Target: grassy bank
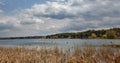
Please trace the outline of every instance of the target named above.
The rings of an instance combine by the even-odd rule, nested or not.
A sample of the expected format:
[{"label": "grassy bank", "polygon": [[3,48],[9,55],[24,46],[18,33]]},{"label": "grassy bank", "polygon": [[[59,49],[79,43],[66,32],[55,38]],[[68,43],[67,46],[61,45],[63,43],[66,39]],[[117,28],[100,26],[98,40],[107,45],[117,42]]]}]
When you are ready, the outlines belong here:
[{"label": "grassy bank", "polygon": [[82,49],[78,48],[79,47],[74,47],[74,49],[71,53],[70,49],[67,50],[63,52],[63,51],[56,47],[55,47],[52,49],[50,49],[42,48],[38,50],[37,48],[31,49],[23,48],[25,47],[21,48],[16,47],[14,48],[2,48],[1,46],[0,51],[0,63],[120,63],[120,48],[106,47],[102,47],[96,48],[86,47]]}]

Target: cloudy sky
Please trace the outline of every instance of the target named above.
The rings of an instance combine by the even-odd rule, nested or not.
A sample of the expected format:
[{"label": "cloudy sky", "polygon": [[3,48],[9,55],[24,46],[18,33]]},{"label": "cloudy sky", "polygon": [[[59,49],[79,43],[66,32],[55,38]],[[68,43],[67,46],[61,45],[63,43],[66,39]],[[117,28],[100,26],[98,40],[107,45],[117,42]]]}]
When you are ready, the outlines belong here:
[{"label": "cloudy sky", "polygon": [[57,33],[70,32],[75,32],[82,31],[90,29],[100,29],[114,27],[120,27],[120,0],[0,0],[0,37],[8,37],[13,36],[11,37],[20,36],[33,36],[38,35],[36,36],[42,35],[53,34]]}]

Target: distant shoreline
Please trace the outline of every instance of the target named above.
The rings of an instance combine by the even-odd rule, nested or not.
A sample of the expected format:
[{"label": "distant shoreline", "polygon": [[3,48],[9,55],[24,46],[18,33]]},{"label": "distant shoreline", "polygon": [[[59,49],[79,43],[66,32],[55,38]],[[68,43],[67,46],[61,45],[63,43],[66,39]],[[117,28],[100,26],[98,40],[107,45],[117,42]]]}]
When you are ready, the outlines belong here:
[{"label": "distant shoreline", "polygon": [[90,30],[82,32],[66,33],[61,33],[49,35],[43,36],[32,36],[18,37],[1,37],[0,40],[5,39],[120,39],[120,28],[110,28],[112,29],[108,29],[104,30],[105,29],[99,30]]}]

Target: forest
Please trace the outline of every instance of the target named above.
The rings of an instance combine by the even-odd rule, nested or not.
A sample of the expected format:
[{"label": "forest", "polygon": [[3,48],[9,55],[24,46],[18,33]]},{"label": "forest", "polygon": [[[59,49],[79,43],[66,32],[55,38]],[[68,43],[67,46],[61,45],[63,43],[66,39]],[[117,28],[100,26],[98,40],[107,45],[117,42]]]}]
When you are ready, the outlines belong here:
[{"label": "forest", "polygon": [[65,39],[63,38],[77,39],[120,39],[120,28],[111,28],[109,29],[95,30],[90,30],[82,32],[70,33],[63,33],[51,35],[46,36],[45,38],[49,38],[54,39],[60,38]]},{"label": "forest", "polygon": [[41,36],[33,36],[19,37],[4,37],[0,38],[1,39],[120,39],[120,28],[111,28],[109,29],[95,30],[89,30],[81,32],[67,33],[60,33],[51,35]]}]

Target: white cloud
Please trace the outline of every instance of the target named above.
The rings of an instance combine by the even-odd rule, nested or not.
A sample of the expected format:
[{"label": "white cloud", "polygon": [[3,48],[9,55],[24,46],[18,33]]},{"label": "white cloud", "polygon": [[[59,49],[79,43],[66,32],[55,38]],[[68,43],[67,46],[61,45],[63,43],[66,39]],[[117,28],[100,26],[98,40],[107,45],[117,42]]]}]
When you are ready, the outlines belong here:
[{"label": "white cloud", "polygon": [[4,11],[0,10],[0,14],[1,13]]},{"label": "white cloud", "polygon": [[40,19],[36,18],[34,18],[33,21],[35,21],[37,23],[43,23],[45,22]]},{"label": "white cloud", "polygon": [[[94,28],[94,29],[99,28],[103,28],[114,27],[119,26],[120,22],[120,8],[119,10],[120,5],[120,1],[118,0],[112,1],[114,0],[70,0],[66,1],[66,0],[64,2],[58,1],[47,1],[46,3],[42,4],[35,4],[30,8],[24,9],[18,13],[14,15],[9,16],[5,16],[1,18],[0,19],[0,24],[4,24],[0,26],[0,30],[3,30],[0,33],[0,35],[3,36],[7,36],[7,35],[12,36],[18,36],[35,35],[43,35],[57,33],[62,32],[79,31]],[[6,35],[2,35],[1,34],[5,33],[6,31]],[[1,14],[3,12],[1,11],[0,11]],[[10,26],[7,26],[8,25]]]},{"label": "white cloud", "polygon": [[62,3],[60,2],[48,2],[45,4],[36,4],[31,7],[32,8],[26,9],[25,8],[24,13],[30,15],[32,15],[40,17],[46,17],[47,19],[47,17],[55,19],[60,19],[69,18],[77,16],[79,16],[80,13],[84,13],[90,10],[91,10],[92,4],[93,3],[84,4],[84,2],[81,2],[84,0],[70,0],[70,1]]}]

